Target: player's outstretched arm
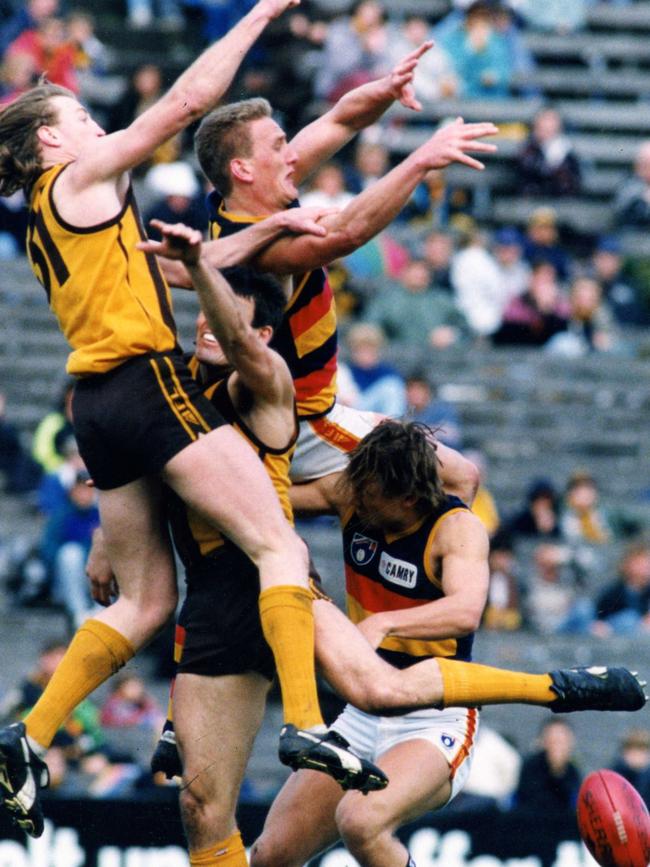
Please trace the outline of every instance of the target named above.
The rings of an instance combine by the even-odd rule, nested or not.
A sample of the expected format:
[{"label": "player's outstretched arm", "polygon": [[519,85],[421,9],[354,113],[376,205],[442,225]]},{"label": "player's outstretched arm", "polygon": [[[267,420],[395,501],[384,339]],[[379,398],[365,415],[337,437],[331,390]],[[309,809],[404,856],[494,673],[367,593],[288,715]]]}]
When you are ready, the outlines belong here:
[{"label": "player's outstretched arm", "polygon": [[293,179],[299,184],[320,165],[338,151],[360,131],[376,122],[395,101],[415,111],[421,111],[421,105],[416,98],[412,82],[420,59],[432,46],[433,42],[425,42],[398,62],[391,72],[381,78],[358,87],[347,93],[325,114],[304,128],[292,139],[291,146],[297,151],[298,158]]},{"label": "player's outstretched arm", "polygon": [[299,4],[299,0],[259,0],[252,10],[238,22],[232,30],[216,43],[208,48],[183,72],[165,95],[146,111],[135,119],[129,127],[98,140],[77,159],[74,167],[75,185],[79,188],[118,176],[143,162],[162,144],[214,107],[225,93],[245,55],[269,23],[288,8]]},{"label": "player's outstretched arm", "polygon": [[322,222],[329,230],[324,238],[306,237],[279,239],[256,257],[257,268],[279,274],[302,273],[324,265],[359,248],[389,224],[404,206],[416,187],[432,169],[441,169],[455,161],[481,171],[485,165],[470,154],[487,154],[496,151],[495,145],[479,140],[498,133],[498,128],[493,123],[465,123],[461,117],[438,129],[433,136],[382,178],[360,194],[339,214],[324,218]]}]

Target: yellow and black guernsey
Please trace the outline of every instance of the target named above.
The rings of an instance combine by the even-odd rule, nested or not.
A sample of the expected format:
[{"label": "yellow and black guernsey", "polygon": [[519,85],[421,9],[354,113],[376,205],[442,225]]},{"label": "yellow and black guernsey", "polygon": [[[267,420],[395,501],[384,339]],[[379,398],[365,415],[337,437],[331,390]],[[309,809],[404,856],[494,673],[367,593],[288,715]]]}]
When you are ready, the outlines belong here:
[{"label": "yellow and black guernsey", "polygon": [[[255,450],[274,486],[287,520],[293,525],[293,513],[289,497],[290,480],[289,470],[298,435],[298,422],[297,415],[293,435],[284,448],[272,448],[263,443],[240,417],[228,393],[227,376],[205,386],[204,394],[219,412]],[[214,553],[224,545],[224,538],[214,526],[206,521],[201,515],[189,508],[174,494],[170,493],[169,506],[170,522],[175,544],[182,562],[188,573],[200,566],[202,558]],[[195,357],[191,357],[188,366],[193,376],[200,381],[201,369]]]},{"label": "yellow and black guernsey", "polygon": [[[337,362],[337,329],[334,297],[324,269],[320,268],[293,277],[293,292],[285,310],[285,317],[275,332],[271,345],[286,361],[293,377],[299,417],[303,419],[321,416],[330,410],[335,402]],[[208,198],[211,238],[225,237],[266,218],[240,215],[227,211],[223,201],[217,193],[212,193]]]},{"label": "yellow and black guernsey", "polygon": [[137,250],[135,245],[146,237],[130,186],[121,211],[110,220],[90,227],[75,227],[66,222],[57,211],[53,198],[54,183],[67,166],[58,164],[42,173],[32,190],[27,238],[27,253],[34,273],[45,289],[51,307],[72,350],[67,363],[67,373],[78,376],[105,373],[132,357],[152,352],[165,352],[175,349],[177,342],[169,289],[153,256]]},{"label": "yellow and black guernsey", "polygon": [[[386,533],[363,522],[352,509],[343,518],[343,538],[348,616],[355,624],[375,613],[391,610],[404,610],[423,605],[444,597],[441,579],[441,562],[434,562],[431,554],[436,534],[441,523],[449,515],[468,508],[461,500],[448,495],[440,507],[421,519],[405,531],[398,534]],[[462,637],[431,641],[391,637],[385,638],[378,649],[380,655],[396,667],[403,668],[429,657],[446,657],[451,659],[470,660],[474,634]]]}]

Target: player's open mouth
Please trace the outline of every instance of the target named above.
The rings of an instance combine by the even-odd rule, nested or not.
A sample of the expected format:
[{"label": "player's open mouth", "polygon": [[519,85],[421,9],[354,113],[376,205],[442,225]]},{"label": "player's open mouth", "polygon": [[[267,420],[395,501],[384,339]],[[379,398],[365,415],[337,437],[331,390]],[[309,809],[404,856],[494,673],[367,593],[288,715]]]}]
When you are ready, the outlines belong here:
[{"label": "player's open mouth", "polygon": [[210,343],[216,344],[217,342],[216,338],[210,331],[205,331],[200,334],[200,340]]}]

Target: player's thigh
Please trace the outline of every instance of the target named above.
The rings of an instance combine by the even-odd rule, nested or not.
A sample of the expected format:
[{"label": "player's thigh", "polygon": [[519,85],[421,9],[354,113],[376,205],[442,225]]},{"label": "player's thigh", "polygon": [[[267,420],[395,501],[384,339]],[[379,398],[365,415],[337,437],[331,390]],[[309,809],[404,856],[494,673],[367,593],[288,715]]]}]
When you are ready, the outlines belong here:
[{"label": "player's thigh", "polygon": [[334,817],[337,806],[344,794],[339,785],[324,774],[309,770],[301,770],[291,774],[273,802],[266,819],[262,833],[253,846],[250,859],[251,867],[299,867],[337,840],[339,836]]},{"label": "player's thigh", "polygon": [[373,836],[384,831],[391,832],[403,824],[413,820],[428,811],[440,808],[448,801],[451,794],[450,767],[444,755],[428,741],[421,738],[400,742],[380,756],[377,763],[387,775],[390,781],[386,789],[366,797],[357,792],[348,792],[337,809],[336,820],[342,836],[350,835]]},{"label": "player's thigh", "polygon": [[226,534],[252,557],[271,538],[284,538],[291,532],[281,509],[278,496],[260,460],[250,445],[228,425],[217,428],[189,445],[167,463],[163,472],[163,478],[185,502]]},{"label": "player's thigh", "polygon": [[118,583],[121,595],[146,593],[148,588],[159,595],[176,587],[175,566],[172,552],[162,513],[162,495],[160,481],[151,477],[142,477],[123,486],[98,492],[99,509],[106,550]]},{"label": "player's thigh", "polygon": [[255,738],[263,718],[270,681],[256,672],[212,677],[181,672],[177,677],[173,697],[173,711],[177,741],[183,761],[185,785],[190,788],[200,786],[202,799],[217,799],[224,811],[234,811],[240,787]]}]

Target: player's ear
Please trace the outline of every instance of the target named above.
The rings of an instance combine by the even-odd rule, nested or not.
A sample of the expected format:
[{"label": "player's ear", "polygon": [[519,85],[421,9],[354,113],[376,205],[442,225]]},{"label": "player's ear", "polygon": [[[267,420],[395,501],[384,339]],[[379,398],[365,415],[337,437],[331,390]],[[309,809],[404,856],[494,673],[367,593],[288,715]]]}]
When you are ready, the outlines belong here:
[{"label": "player's ear", "polygon": [[36,134],[40,144],[52,147],[60,146],[61,140],[60,133],[55,127],[44,125],[37,129]]},{"label": "player's ear", "polygon": [[230,170],[233,177],[243,183],[252,183],[253,179],[253,173],[251,164],[247,159],[236,158],[230,161]]},{"label": "player's ear", "polygon": [[273,329],[270,325],[266,325],[259,328],[258,331],[260,337],[267,345],[273,337]]}]

